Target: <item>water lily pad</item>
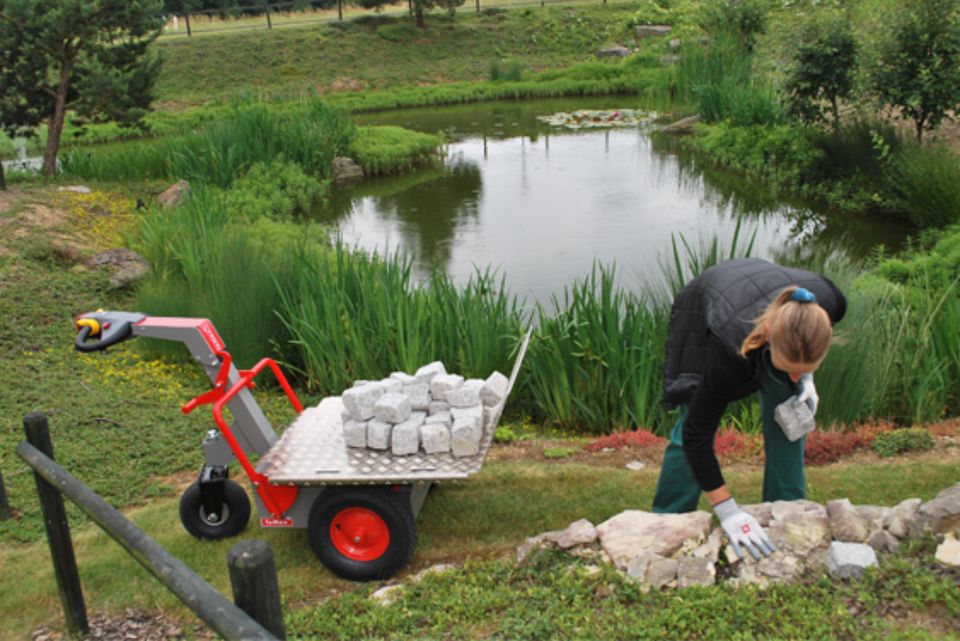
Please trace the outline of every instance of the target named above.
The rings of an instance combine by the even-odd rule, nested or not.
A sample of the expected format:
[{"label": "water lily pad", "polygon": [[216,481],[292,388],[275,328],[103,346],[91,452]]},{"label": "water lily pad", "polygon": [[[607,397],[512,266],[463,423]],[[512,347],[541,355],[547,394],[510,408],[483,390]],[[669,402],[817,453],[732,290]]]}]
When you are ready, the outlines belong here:
[{"label": "water lily pad", "polygon": [[570,129],[628,127],[635,127],[651,123],[656,117],[656,112],[647,112],[629,109],[612,109],[610,110],[578,110],[570,112],[561,112],[547,116],[537,116],[539,120],[552,126],[563,127]]}]

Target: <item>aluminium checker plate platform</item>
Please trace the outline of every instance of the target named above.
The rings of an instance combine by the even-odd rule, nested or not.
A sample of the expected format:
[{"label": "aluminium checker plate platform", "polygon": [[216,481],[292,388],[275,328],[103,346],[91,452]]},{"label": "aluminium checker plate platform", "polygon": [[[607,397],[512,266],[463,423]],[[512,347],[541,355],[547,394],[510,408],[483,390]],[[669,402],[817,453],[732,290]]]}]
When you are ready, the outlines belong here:
[{"label": "aluminium checker plate platform", "polygon": [[291,485],[304,486],[342,484],[383,484],[462,479],[479,472],[492,444],[494,434],[508,396],[512,389],[530,339],[528,330],[515,361],[506,396],[498,406],[484,408],[484,427],[479,454],[455,458],[451,453],[427,454],[421,451],[413,455],[395,456],[389,451],[347,447],[344,441],[341,416],[344,410],[341,397],[327,397],[314,407],[305,409],[261,459],[256,470],[270,478],[271,485]]}]

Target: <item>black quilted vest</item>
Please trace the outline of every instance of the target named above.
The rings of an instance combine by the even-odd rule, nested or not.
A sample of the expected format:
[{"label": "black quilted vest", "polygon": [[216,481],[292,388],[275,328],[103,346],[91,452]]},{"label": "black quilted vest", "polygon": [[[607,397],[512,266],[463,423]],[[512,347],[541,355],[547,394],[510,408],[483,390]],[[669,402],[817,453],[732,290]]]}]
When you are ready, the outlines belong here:
[{"label": "black quilted vest", "polygon": [[737,354],[743,341],[753,328],[755,320],[786,286],[795,285],[806,288],[815,294],[817,301],[827,312],[834,325],[841,320],[846,310],[846,299],[829,279],[810,271],[782,267],[761,259],[752,258],[728,261],[707,269],[691,281],[677,294],[671,309],[666,347],[664,405],[667,410],[690,401],[702,377],[707,341],[711,334],[716,336],[732,356]]}]

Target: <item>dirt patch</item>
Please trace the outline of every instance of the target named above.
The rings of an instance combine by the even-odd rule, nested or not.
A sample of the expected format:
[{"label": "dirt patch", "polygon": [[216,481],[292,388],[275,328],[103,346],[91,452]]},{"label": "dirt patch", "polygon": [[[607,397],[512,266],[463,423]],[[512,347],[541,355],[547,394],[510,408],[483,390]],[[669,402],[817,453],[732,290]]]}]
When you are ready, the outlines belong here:
[{"label": "dirt patch", "polygon": [[[188,629],[191,638],[201,640],[217,639],[216,633],[203,626],[184,626],[168,618],[160,612],[152,614],[139,610],[127,609],[122,616],[111,617],[101,614],[94,614],[89,620],[89,634],[82,639],[91,641],[108,640],[141,641],[169,641],[186,639]],[[67,638],[63,633],[52,631],[46,626],[40,626],[34,630],[31,636],[31,641],[59,641]]]}]

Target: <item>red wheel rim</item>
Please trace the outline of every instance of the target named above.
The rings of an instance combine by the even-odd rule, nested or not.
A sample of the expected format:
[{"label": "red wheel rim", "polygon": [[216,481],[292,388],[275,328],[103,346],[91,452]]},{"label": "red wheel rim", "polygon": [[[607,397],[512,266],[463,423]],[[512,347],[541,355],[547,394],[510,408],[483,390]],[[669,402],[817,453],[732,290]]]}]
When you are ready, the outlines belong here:
[{"label": "red wheel rim", "polygon": [[331,541],[338,552],[350,559],[360,561],[372,561],[382,556],[390,545],[390,533],[386,522],[375,512],[369,509],[358,507],[351,507],[338,512],[331,521],[330,530]]}]

